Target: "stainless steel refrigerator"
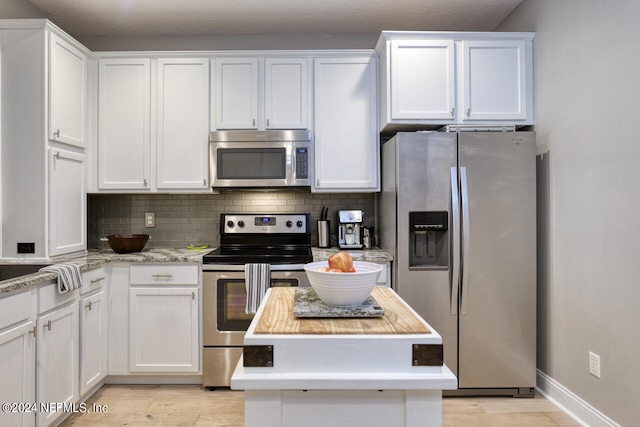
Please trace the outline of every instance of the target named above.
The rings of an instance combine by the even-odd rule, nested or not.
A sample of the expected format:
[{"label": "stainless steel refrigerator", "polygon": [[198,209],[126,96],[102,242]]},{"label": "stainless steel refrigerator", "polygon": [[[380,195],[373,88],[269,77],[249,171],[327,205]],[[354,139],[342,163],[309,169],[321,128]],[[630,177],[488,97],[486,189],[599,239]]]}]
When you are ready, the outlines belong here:
[{"label": "stainless steel refrigerator", "polygon": [[536,238],[535,134],[531,132],[413,132],[399,133],[382,145],[382,190],[378,197],[378,234],[380,247],[393,255],[393,286],[400,296],[443,336],[445,363],[459,378],[458,394],[510,394],[516,396],[532,396],[536,378]]}]

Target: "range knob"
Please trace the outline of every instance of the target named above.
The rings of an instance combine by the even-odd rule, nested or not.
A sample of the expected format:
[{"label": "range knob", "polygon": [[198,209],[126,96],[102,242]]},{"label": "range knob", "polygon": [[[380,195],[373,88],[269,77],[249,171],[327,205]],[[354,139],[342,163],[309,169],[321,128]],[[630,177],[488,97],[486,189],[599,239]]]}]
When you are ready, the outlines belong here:
[{"label": "range knob", "polygon": [[234,222],[230,220],[228,222],[227,220],[227,225],[229,228],[233,228],[234,226]]},{"label": "range knob", "polygon": [[245,224],[243,220],[239,220],[238,222],[238,226],[241,228],[244,227]]},{"label": "range knob", "polygon": [[287,222],[286,220],[286,226],[289,228],[291,228],[293,224],[292,225],[292,221],[288,220]]},{"label": "range knob", "polygon": [[299,228],[303,226],[303,222],[300,220],[298,220],[296,224]]}]

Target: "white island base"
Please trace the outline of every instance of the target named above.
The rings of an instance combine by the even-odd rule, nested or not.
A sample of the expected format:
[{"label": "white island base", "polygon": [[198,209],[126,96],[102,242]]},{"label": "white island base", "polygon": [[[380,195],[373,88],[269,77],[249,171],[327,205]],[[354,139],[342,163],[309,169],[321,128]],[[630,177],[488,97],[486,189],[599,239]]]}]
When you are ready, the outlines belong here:
[{"label": "white island base", "polygon": [[360,319],[297,319],[292,315],[293,288],[272,288],[268,292],[245,337],[244,355],[240,360],[231,379],[231,388],[245,390],[245,427],[358,426],[374,427],[405,426],[438,427],[442,425],[442,389],[457,389],[457,379],[442,362],[442,341],[440,336],[389,288],[376,288],[372,294],[385,310],[384,318]]}]

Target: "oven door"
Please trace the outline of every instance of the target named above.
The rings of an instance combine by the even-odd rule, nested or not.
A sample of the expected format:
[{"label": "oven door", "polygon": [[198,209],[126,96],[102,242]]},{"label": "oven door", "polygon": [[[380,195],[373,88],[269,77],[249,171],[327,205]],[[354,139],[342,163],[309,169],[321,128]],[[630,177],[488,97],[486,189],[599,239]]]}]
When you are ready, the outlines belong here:
[{"label": "oven door", "polygon": [[[242,346],[244,335],[254,315],[245,313],[246,293],[244,271],[203,271],[203,346]],[[292,287],[299,286],[310,286],[305,271],[275,271],[271,270],[271,287],[280,286]]]}]

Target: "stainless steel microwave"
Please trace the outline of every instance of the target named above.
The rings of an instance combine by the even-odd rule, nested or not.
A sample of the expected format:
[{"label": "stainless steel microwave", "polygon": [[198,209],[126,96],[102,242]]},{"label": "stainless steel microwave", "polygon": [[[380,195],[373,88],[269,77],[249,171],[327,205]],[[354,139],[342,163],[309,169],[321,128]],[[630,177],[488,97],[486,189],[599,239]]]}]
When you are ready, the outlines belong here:
[{"label": "stainless steel microwave", "polygon": [[210,183],[213,188],[249,188],[272,187],[310,187],[312,178],[312,148],[311,132],[307,130],[268,130],[266,131],[221,131],[211,132],[209,140]]}]

